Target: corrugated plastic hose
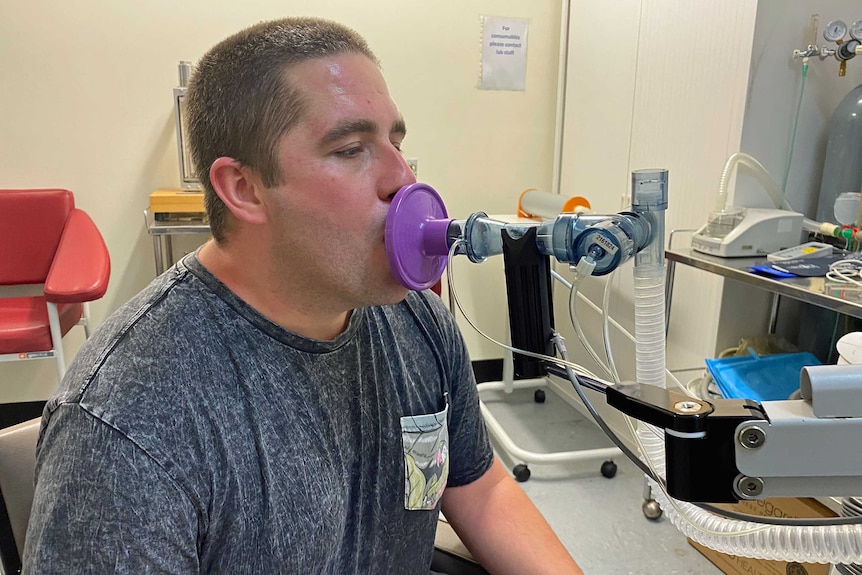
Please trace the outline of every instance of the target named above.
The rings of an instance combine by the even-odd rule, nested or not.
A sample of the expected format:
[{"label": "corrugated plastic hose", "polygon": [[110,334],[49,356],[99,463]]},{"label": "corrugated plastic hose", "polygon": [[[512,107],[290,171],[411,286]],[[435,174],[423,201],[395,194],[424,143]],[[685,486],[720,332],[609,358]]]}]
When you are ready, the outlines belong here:
[{"label": "corrugated plastic hose", "polygon": [[[815,563],[862,563],[862,525],[802,526],[788,526],[768,525],[729,519],[715,515],[692,504],[671,499],[655,481],[648,479],[653,495],[670,521],[686,536],[710,548],[732,555],[754,558]],[[651,248],[653,253],[638,254],[635,259],[634,278],[637,382],[665,387],[665,318],[663,232]],[[663,431],[639,421],[636,435],[646,461],[661,478],[665,476],[665,455]],[[663,231],[663,212],[656,212],[661,221],[658,227]]]}]

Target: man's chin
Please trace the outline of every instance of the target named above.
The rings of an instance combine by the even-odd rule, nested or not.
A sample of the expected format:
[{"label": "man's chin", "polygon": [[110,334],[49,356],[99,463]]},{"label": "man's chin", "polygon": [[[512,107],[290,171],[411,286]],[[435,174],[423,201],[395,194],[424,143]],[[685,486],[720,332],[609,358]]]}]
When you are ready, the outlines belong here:
[{"label": "man's chin", "polygon": [[386,270],[390,272],[384,275],[383,284],[373,295],[379,305],[391,305],[399,303],[405,299],[411,290],[401,284],[391,271]]},{"label": "man's chin", "polygon": [[382,295],[384,300],[380,305],[393,305],[399,303],[405,299],[410,291],[409,289],[398,284],[388,287]]}]

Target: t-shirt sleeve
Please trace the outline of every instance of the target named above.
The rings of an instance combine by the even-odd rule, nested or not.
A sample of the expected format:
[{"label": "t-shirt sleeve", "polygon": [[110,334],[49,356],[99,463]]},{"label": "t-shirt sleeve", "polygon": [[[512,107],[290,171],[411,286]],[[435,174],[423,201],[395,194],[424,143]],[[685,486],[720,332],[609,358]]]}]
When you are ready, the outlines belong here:
[{"label": "t-shirt sleeve", "polygon": [[88,573],[145,574],[192,574],[200,571],[197,551],[198,517],[189,499],[156,462],[122,434],[88,413],[77,404],[61,404],[53,413],[41,437],[37,454],[36,491],[25,543],[23,573],[78,575]]}]

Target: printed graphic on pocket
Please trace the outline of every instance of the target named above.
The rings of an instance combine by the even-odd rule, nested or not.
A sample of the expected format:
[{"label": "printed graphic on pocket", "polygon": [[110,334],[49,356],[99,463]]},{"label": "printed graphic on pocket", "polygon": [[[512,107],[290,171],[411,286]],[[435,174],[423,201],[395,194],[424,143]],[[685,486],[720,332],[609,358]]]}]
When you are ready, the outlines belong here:
[{"label": "printed graphic on pocket", "polygon": [[448,477],[449,463],[448,429],[447,420],[448,407],[442,411],[434,414],[402,417],[400,421],[405,464],[405,510],[430,510],[435,508],[445,488]]}]

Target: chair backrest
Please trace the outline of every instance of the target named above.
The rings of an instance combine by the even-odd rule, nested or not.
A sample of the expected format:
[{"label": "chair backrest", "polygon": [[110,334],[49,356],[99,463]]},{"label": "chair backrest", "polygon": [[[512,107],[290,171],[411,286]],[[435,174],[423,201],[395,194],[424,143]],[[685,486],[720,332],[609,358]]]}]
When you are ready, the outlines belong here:
[{"label": "chair backrest", "polygon": [[[42,418],[37,418],[0,430],[0,522],[9,522],[0,526],[0,558],[4,566],[20,563],[34,492],[35,460],[36,445]],[[9,545],[8,534],[10,527],[14,546]],[[4,507],[6,517],[3,516]]]},{"label": "chair backrest", "polygon": [[43,283],[48,273],[68,216],[74,206],[74,198],[71,191],[60,189],[26,189],[24,190],[0,190],[0,285],[37,284]]}]

